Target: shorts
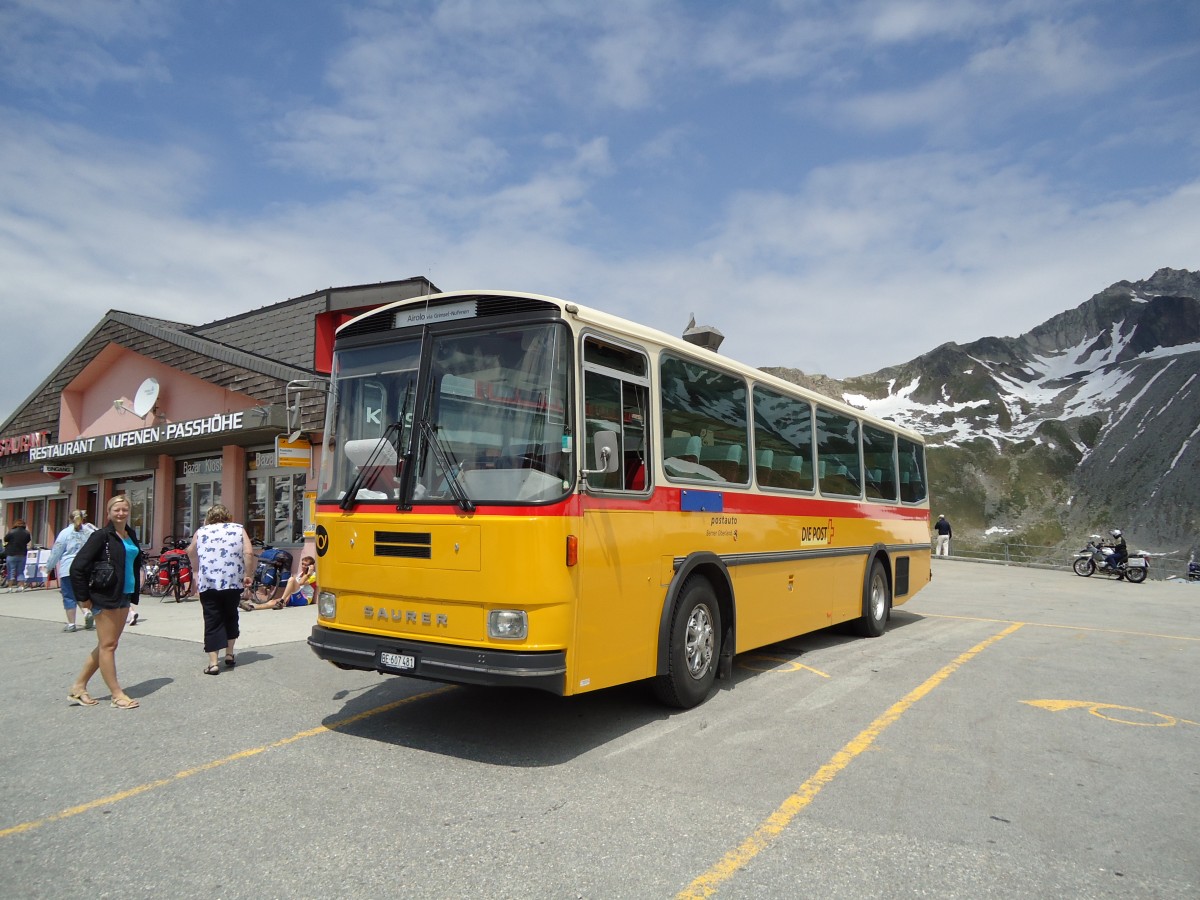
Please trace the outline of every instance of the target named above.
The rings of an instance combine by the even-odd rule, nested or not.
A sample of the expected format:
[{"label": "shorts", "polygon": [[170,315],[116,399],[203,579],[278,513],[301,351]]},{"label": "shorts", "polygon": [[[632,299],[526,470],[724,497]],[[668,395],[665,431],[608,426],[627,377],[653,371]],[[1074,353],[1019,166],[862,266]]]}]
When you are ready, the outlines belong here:
[{"label": "shorts", "polygon": [[126,609],[132,605],[135,600],[134,595],[130,593],[115,597],[105,597],[94,594],[91,598],[93,606],[93,610]]},{"label": "shorts", "polygon": [[288,607],[303,606],[309,605],[309,599],[301,592],[295,592],[288,597],[284,602],[284,606]]},{"label": "shorts", "polygon": [[71,610],[77,608],[77,602],[74,594],[73,585],[69,576],[64,579],[60,579],[59,584],[63,599],[63,605],[65,610]]}]

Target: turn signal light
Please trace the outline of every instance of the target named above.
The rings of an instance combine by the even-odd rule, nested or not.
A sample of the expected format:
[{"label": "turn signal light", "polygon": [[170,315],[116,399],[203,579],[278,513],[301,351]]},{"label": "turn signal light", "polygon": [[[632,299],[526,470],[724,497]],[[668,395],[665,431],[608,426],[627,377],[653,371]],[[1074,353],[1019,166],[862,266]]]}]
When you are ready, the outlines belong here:
[{"label": "turn signal light", "polygon": [[572,534],[567,536],[566,541],[566,566],[571,567],[576,565],[578,561],[578,537]]}]

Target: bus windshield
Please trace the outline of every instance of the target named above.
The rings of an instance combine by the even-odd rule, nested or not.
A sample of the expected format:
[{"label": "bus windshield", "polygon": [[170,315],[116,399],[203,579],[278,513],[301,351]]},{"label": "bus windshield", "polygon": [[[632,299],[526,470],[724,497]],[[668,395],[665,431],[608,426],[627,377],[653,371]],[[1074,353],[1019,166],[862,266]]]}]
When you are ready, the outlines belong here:
[{"label": "bus windshield", "polygon": [[407,447],[416,400],[417,378],[420,356],[420,340],[415,338],[406,341],[340,351],[333,358],[331,401],[328,408],[319,492],[322,500],[344,502],[351,493],[350,502],[398,500],[401,471],[400,461]]},{"label": "bus windshield", "polygon": [[[326,450],[322,459],[321,499],[342,504],[381,502],[403,505],[455,504],[467,510],[480,503],[537,503],[559,499],[569,491],[573,477],[569,386],[570,334],[562,325],[540,324],[429,335],[428,374],[421,398],[416,396],[420,355],[420,339],[338,351],[334,367],[333,400],[326,429]],[[402,467],[411,447],[415,449],[415,470],[406,496]]]}]

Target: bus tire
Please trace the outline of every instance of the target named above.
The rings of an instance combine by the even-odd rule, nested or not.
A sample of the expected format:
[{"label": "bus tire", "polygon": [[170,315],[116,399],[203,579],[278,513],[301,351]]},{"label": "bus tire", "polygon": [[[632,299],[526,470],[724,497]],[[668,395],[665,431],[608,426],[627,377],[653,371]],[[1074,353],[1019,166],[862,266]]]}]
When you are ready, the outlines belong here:
[{"label": "bus tire", "polygon": [[715,593],[708,580],[701,576],[693,576],[683,585],[670,628],[666,670],[656,675],[653,685],[655,695],[664,704],[683,709],[695,707],[707,697],[714,683],[719,663],[721,626],[719,604]]},{"label": "bus tire", "polygon": [[863,606],[862,616],[855,624],[855,632],[862,637],[880,637],[884,632],[889,611],[891,598],[886,569],[882,561],[876,557],[871,563],[870,574],[864,587]]}]

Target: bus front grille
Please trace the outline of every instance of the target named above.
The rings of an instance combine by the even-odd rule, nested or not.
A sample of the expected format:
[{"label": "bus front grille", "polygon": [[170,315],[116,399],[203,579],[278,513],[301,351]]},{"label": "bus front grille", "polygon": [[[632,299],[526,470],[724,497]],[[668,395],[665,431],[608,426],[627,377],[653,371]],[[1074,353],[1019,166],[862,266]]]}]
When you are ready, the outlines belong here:
[{"label": "bus front grille", "polygon": [[430,532],[409,532],[377,531],[375,535],[374,556],[422,559],[430,559],[432,554],[432,544]]}]

